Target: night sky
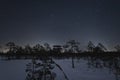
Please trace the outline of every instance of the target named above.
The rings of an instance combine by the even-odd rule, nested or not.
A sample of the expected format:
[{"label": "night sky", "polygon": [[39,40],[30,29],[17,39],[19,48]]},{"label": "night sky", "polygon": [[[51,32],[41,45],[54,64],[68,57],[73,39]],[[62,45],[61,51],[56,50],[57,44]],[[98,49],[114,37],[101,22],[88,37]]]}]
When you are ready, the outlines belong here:
[{"label": "night sky", "polygon": [[13,41],[21,45],[29,43],[34,44],[38,43],[39,41],[51,43],[49,44],[61,44],[66,42],[66,41],[74,39],[78,41],[83,45],[87,45],[88,41],[93,41],[96,45],[99,41],[100,42],[106,45],[104,46],[110,47],[120,43],[120,36],[119,38],[120,32],[120,0],[5,0],[1,0],[0,3],[0,45],[9,41]]}]

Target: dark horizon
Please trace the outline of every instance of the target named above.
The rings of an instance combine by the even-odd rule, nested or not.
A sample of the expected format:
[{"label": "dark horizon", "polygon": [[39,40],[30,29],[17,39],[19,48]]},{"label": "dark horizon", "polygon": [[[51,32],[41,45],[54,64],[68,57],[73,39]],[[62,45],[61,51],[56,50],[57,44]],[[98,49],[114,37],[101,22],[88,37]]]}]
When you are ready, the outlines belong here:
[{"label": "dark horizon", "polygon": [[1,9],[0,18],[0,37],[1,35],[0,41],[0,45],[2,45],[10,41],[12,41],[18,44],[23,45],[30,43],[31,44],[36,44],[40,42],[38,41],[47,42],[51,44],[51,45],[56,44],[65,44],[63,43],[67,41],[73,39],[79,41],[83,47],[87,45],[88,41],[92,41],[95,45],[100,42],[104,44],[108,49],[112,50],[115,45],[120,44],[120,36],[119,38],[120,30],[120,25],[119,20],[120,22],[120,15],[119,17],[120,11],[120,1],[118,0],[73,0],[42,0],[38,1],[28,0],[19,0],[21,1],[15,0],[7,0],[5,1],[0,1],[0,11]]}]

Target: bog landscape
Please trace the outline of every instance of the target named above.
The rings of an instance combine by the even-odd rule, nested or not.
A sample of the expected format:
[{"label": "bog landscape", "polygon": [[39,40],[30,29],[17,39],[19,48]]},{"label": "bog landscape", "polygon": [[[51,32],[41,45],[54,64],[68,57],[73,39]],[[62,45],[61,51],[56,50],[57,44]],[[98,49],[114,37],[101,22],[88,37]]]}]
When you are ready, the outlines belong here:
[{"label": "bog landscape", "polygon": [[[13,42],[8,42],[6,45],[7,52],[2,52],[0,53],[0,57],[1,61],[6,61],[12,63],[11,65],[14,67],[13,65],[15,65],[22,62],[23,63],[18,65],[22,65],[27,66],[23,69],[25,70],[24,74],[24,78],[21,74],[20,76],[26,80],[65,80],[69,80],[74,79],[79,80],[79,77],[81,77],[84,79],[83,75],[87,75],[82,73],[83,72],[88,72],[89,76],[92,75],[93,77],[93,78],[88,79],[91,80],[96,77],[93,76],[94,75],[98,76],[97,77],[96,79],[107,79],[107,77],[103,75],[109,75],[107,76],[115,80],[118,80],[120,75],[120,62],[119,64],[120,56],[120,46],[118,45],[114,47],[115,49],[115,51],[108,51],[106,47],[102,44],[100,43],[96,46],[90,41],[89,41],[87,46],[85,47],[87,48],[86,51],[82,51],[80,48],[80,42],[78,42],[74,40],[70,40],[63,45],[54,45],[51,47],[48,43],[38,44],[37,44],[33,46],[27,45],[22,47],[22,46],[17,45]],[[101,71],[105,71],[108,73],[105,73],[101,74]],[[6,66],[9,64],[5,64]],[[75,70],[79,70],[78,72]],[[14,74],[17,76],[19,75]],[[67,69],[67,70],[65,69],[66,67]],[[15,70],[17,71],[16,68]],[[75,75],[72,74],[77,74]],[[69,75],[74,75],[72,76]],[[23,70],[22,68],[21,70]],[[58,73],[58,77],[57,75]],[[84,70],[81,70],[82,69]]]},{"label": "bog landscape", "polygon": [[120,0],[0,0],[0,80],[120,80]]}]

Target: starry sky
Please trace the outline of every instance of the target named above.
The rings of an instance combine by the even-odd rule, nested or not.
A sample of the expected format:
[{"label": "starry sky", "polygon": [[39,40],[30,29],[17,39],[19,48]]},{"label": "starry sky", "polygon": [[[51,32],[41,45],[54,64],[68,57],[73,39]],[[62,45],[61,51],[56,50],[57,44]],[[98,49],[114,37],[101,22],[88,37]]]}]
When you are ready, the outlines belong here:
[{"label": "starry sky", "polygon": [[49,44],[59,44],[66,43],[64,42],[70,40],[74,39],[80,42],[82,43],[80,44],[86,45],[87,44],[89,40],[94,42],[96,45],[99,41],[100,42],[104,44],[108,47],[113,46],[120,43],[120,36],[119,38],[120,30],[120,0],[5,0],[1,0],[0,3],[0,45],[9,41],[13,41],[19,44],[25,44],[29,43],[34,44],[38,43],[39,41],[51,43]]}]

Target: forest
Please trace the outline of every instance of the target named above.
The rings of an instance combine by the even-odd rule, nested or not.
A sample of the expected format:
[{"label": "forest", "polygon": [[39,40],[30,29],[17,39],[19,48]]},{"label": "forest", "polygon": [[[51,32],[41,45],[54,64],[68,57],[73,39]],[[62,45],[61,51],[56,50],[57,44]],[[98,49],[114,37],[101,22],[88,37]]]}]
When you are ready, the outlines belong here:
[{"label": "forest", "polygon": [[[103,45],[105,44],[99,43],[96,45],[94,45],[92,41],[89,41],[86,47],[86,50],[83,51],[81,48],[80,42],[79,42],[75,40],[70,40],[68,41],[63,45],[54,45],[51,47],[52,46],[48,43],[39,44],[39,43],[33,46],[29,45],[29,44],[24,46],[20,46],[16,44],[13,42],[9,42],[5,44],[6,48],[5,47],[5,51],[1,51],[0,54],[3,55],[3,54],[6,55],[6,54],[9,55],[19,54],[23,55],[27,54],[25,55],[51,55],[49,56],[56,55],[85,55],[94,54],[92,53],[99,55],[97,54],[104,55],[102,54],[106,55],[108,54],[117,55],[115,54],[119,55],[120,49],[120,45],[117,45],[113,48],[116,50],[112,51],[110,51]],[[2,46],[0,47],[1,49],[2,47]]]}]

